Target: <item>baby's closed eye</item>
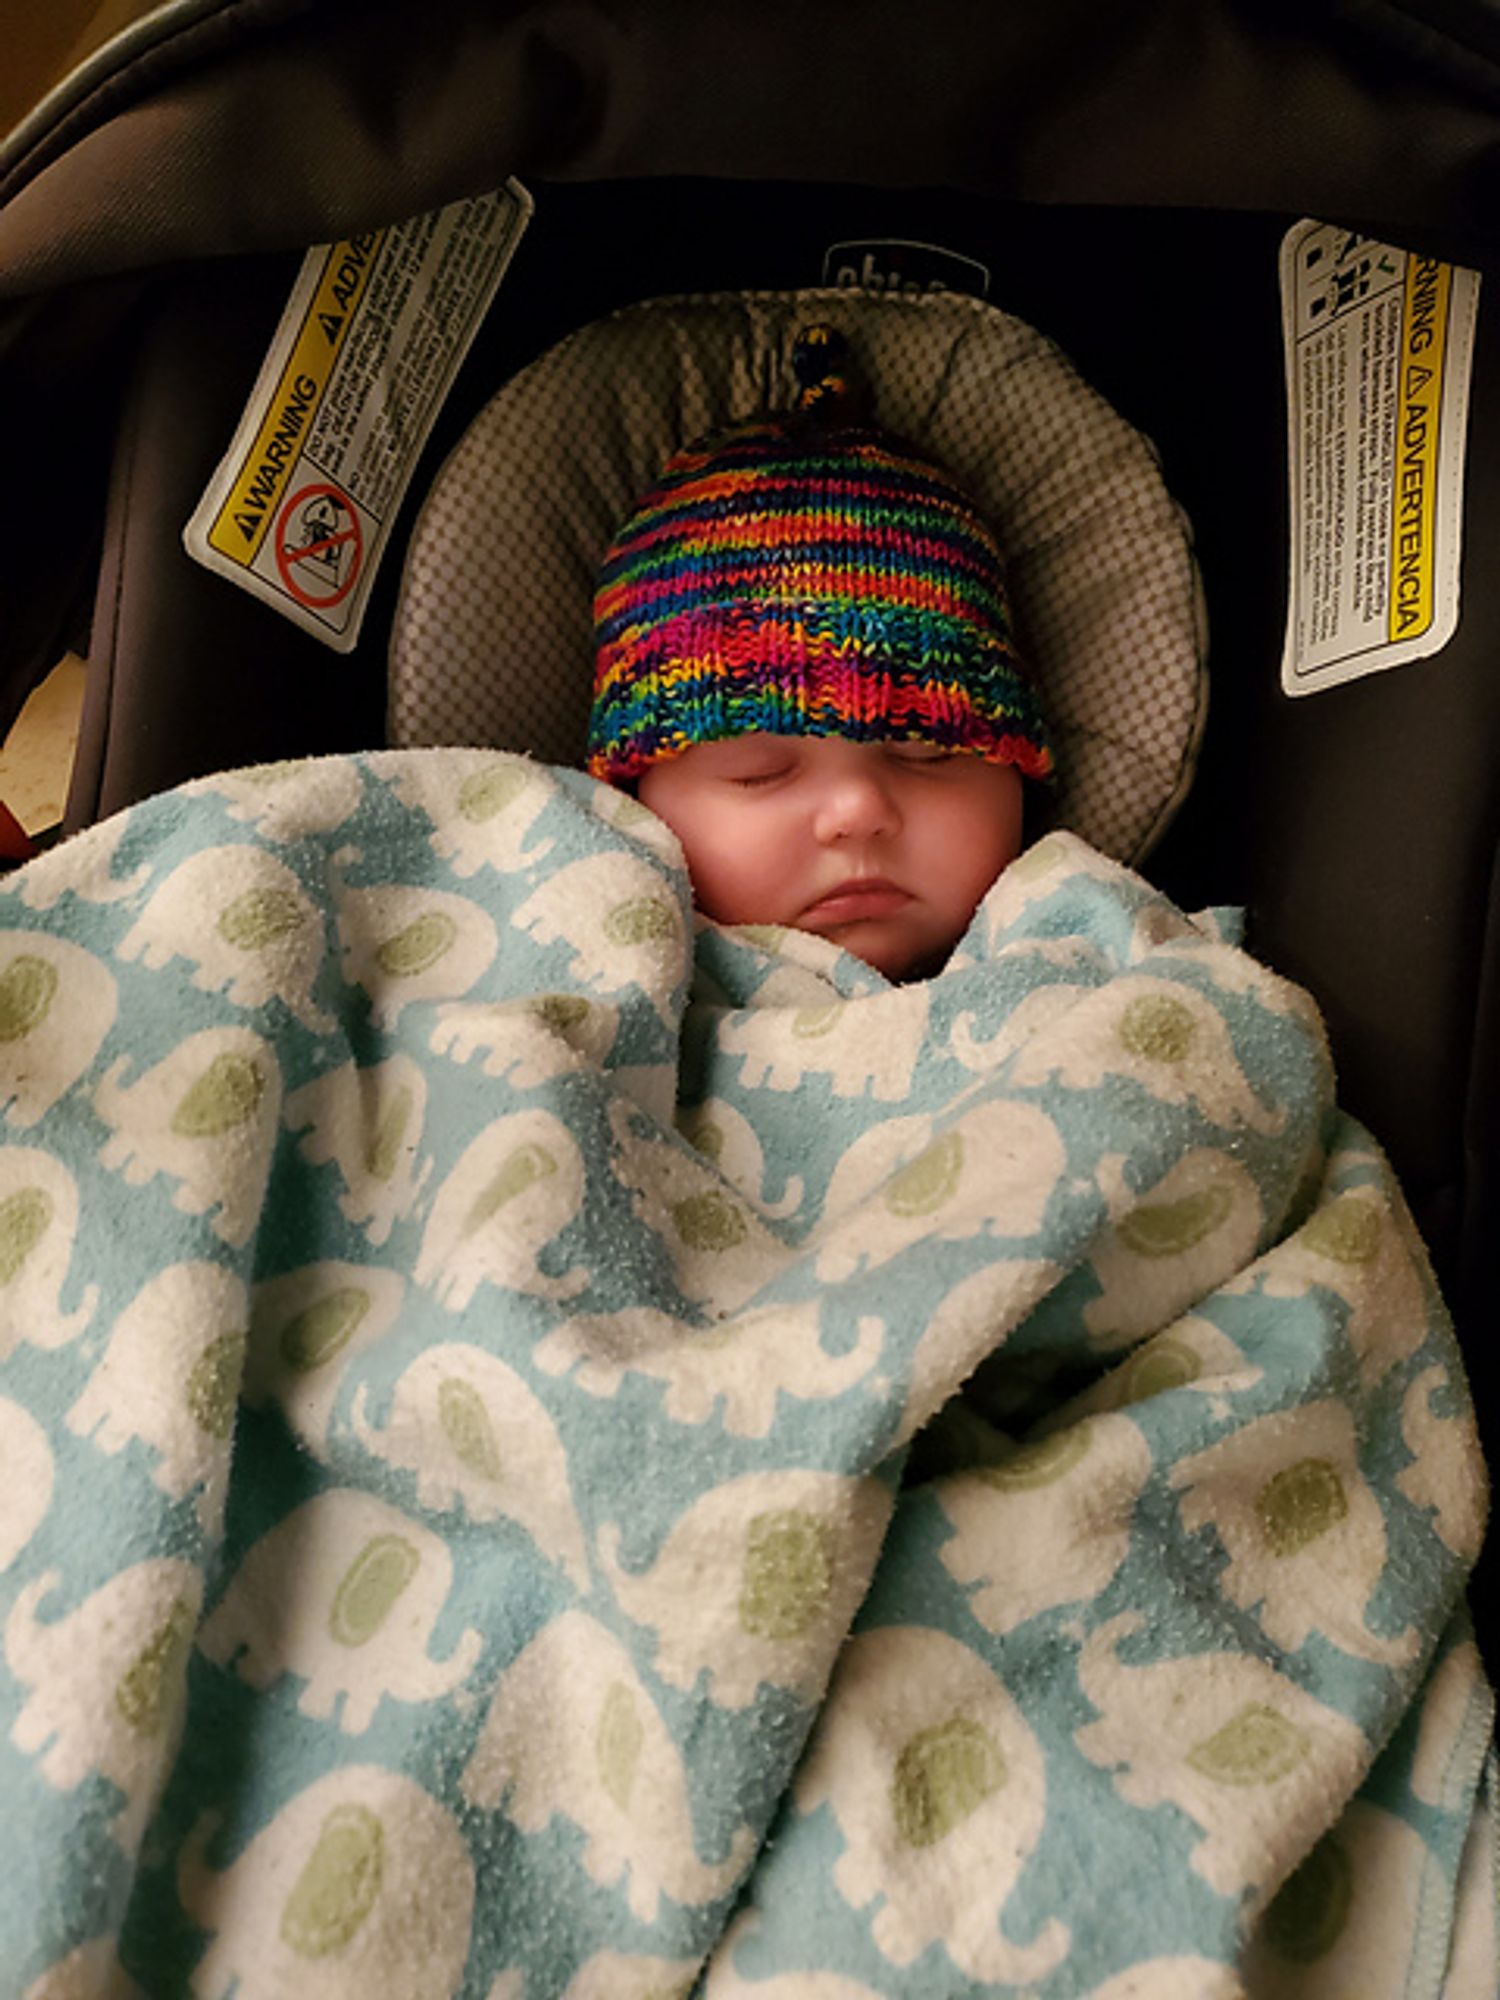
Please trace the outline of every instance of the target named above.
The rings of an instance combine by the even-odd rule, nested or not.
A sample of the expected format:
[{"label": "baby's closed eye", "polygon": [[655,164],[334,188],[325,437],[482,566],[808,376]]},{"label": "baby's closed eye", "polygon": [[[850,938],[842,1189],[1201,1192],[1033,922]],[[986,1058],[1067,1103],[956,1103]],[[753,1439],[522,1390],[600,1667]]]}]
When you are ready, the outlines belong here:
[{"label": "baby's closed eye", "polygon": [[728,775],[728,782],[742,789],[752,789],[770,784],[788,775],[792,767],[788,764],[780,764],[775,767],[742,772],[735,772]]}]

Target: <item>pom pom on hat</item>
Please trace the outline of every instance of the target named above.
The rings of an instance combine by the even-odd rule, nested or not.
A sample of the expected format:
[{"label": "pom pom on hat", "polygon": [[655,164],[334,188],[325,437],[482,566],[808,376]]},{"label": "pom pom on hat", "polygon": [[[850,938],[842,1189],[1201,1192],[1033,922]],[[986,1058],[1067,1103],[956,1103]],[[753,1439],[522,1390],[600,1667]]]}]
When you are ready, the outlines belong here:
[{"label": "pom pom on hat", "polygon": [[828,324],[815,324],[803,330],[796,339],[791,356],[793,374],[799,389],[793,409],[826,424],[852,424],[867,418],[866,400],[855,383],[845,336]]},{"label": "pom pom on hat", "polygon": [[930,742],[1049,778],[1053,761],[1037,699],[1014,649],[1000,553],[992,532],[956,479],[917,447],[869,423],[843,336],[830,326],[812,326],[800,334],[790,357],[798,395],[793,409],[742,423],[679,449],[618,532],[602,565],[595,602],[597,654],[587,769],[596,777],[620,783],[700,742],[757,732]]}]

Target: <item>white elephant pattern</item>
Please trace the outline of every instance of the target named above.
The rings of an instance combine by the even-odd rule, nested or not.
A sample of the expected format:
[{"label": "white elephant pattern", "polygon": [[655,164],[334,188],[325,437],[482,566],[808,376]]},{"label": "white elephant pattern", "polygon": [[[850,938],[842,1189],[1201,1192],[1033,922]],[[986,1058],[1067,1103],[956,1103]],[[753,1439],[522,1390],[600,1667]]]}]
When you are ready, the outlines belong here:
[{"label": "white elephant pattern", "polygon": [[[150,1280],[111,1327],[108,1345],[83,1392],[67,1413],[68,1429],[111,1455],[138,1439],[155,1455],[154,1483],[175,1499],[199,1489],[204,1520],[216,1524],[221,1516],[229,1470],[229,1446],[246,1350],[248,1303],[242,1280],[218,1264],[203,1261],[169,1266]],[[157,1371],[164,1363],[180,1392],[175,1399],[162,1395]]]},{"label": "white elephant pattern", "polygon": [[394,1327],[406,1292],[400,1273],[368,1264],[329,1259],[285,1273],[254,1288],[243,1388],[244,1399],[256,1408],[274,1400],[279,1405],[293,1434],[310,1454],[326,1462],[330,1418],[346,1375],[360,1354],[378,1346]]},{"label": "white elephant pattern", "polygon": [[757,993],[755,1010],[727,1015],[719,1033],[725,1055],[739,1058],[741,1086],[747,1090],[794,1091],[821,1077],[837,1099],[870,1095],[880,1102],[903,1102],[910,1094],[927,1027],[928,996],[923,986],[877,997],[857,1026],[845,1017],[845,1009],[829,997],[820,1005],[799,1004],[804,982],[794,975],[788,1000],[779,1004],[780,989],[774,974]]},{"label": "white elephant pattern", "polygon": [[1450,1620],[1484,1525],[1484,1483],[1464,1374],[1414,1230],[1378,1152],[1335,1108],[1323,1032],[1305,998],[1068,835],[1048,838],[1000,879],[943,975],[895,989],[823,938],[694,920],[675,837],[623,793],[488,749],[337,758],[220,775],[139,807],[0,883],[0,1589],[1,1854],[30,1841],[0,1912],[0,1964],[34,2000],[118,1991],[565,2000],[870,2000],[934,1989],[1057,2000],[1298,2000],[1308,1941],[1372,1995],[1415,1933],[1451,1908],[1492,1706],[1474,1646]]},{"label": "white elephant pattern", "polygon": [[1067,1162],[1062,1140],[1051,1118],[1026,1102],[1004,1101],[973,1105],[886,1179],[877,1196],[818,1235],[818,1275],[831,1281],[884,1264],[915,1242],[960,1240],[982,1234],[1003,1238],[1030,1238],[1040,1229],[1050,1197]]},{"label": "white elephant pattern", "polygon": [[462,1065],[479,1053],[484,1076],[512,1083],[517,1089],[531,1089],[566,1074],[602,1066],[616,1036],[616,1012],[608,1004],[567,993],[536,995],[524,1001],[482,1003],[459,1001],[443,1003],[437,1009],[430,1044],[432,1051]]},{"label": "white elephant pattern", "polygon": [[22,1403],[0,1395],[0,1462],[14,1486],[5,1513],[0,1516],[0,1573],[8,1569],[27,1546],[50,1507],[55,1471],[53,1454],[44,1428]]},{"label": "white elephant pattern", "polygon": [[8,1124],[21,1130],[34,1126],[90,1069],[117,1015],[117,985],[106,967],[90,953],[65,941],[32,932],[0,932],[0,1105]]},{"label": "white elephant pattern", "polygon": [[303,835],[330,832],[343,826],[358,809],[363,790],[359,768],[353,761],[336,756],[317,760],[293,759],[242,767],[192,781],[183,787],[184,798],[223,798],[230,821],[253,828],[267,840],[289,842]]},{"label": "white elephant pattern", "polygon": [[1096,1346],[1110,1350],[1138,1339],[1174,1319],[1245,1264],[1258,1242],[1264,1218],[1253,1182],[1230,1153],[1194,1148],[1152,1187],[1135,1199],[1110,1159],[1099,1176],[1114,1222],[1090,1261],[1101,1292],[1084,1310],[1085,1323]]},{"label": "white elephant pattern", "polygon": [[1403,1664],[1415,1658],[1420,1640],[1412,1628],[1381,1638],[1366,1623],[1366,1607],[1384,1575],[1389,1551],[1381,1506],[1358,1466],[1358,1443],[1351,1414],[1342,1402],[1324,1400],[1252,1421],[1226,1441],[1180,1461],[1171,1474],[1187,1529],[1211,1527],[1231,1558],[1219,1581],[1227,1597],[1253,1615],[1272,1644],[1294,1654],[1315,1631],[1348,1653],[1389,1664]]},{"label": "white elephant pattern", "polygon": [[333,1164],[342,1180],[337,1206],[377,1247],[387,1242],[394,1224],[414,1208],[431,1165],[419,1154],[428,1093],[425,1074],[408,1056],[398,1054],[372,1066],[341,1065],[294,1092],[286,1100],[284,1115],[288,1128],[301,1134],[301,1151],[314,1166]]},{"label": "white elephant pattern", "polygon": [[1109,1771],[1120,1796],[1142,1808],[1173,1804],[1203,1832],[1190,1858],[1193,1869],[1223,1895],[1256,1897],[1281,1876],[1275,1865],[1299,1819],[1333,1772],[1352,1784],[1368,1766],[1371,1751],[1362,1733],[1347,1717],[1318,1701],[1259,1657],[1224,1653],[1131,1666],[1120,1658],[1120,1649],[1145,1623],[1138,1613],[1122,1613],[1091,1634],[1080,1657],[1079,1682],[1099,1716],[1074,1732],[1082,1754]]},{"label": "white elephant pattern", "polygon": [[491,916],[471,897],[398,883],[371,887],[342,887],[336,900],[344,982],[364,988],[378,1024],[394,1026],[404,1009],[414,1001],[452,1000],[466,995],[490,966],[499,944]]},{"label": "white elephant pattern", "polygon": [[201,1599],[201,1579],[194,1565],[177,1559],[153,1558],[121,1570],[69,1611],[40,1617],[39,1610],[64,1589],[59,1572],[46,1571],[17,1593],[4,1626],[5,1661],[16,1682],[30,1691],[10,1730],[12,1745],[35,1763],[50,1787],[69,1792],[94,1775],[108,1779],[122,1796],[110,1829],[127,1853],[136,1848],[175,1751],[183,1716],[185,1670]]},{"label": "white elephant pattern", "polygon": [[471,877],[486,867],[507,875],[527,870],[546,858],[555,844],[549,836],[530,837],[556,786],[544,767],[523,756],[459,751],[437,764],[377,753],[369,762],[376,771],[389,772],[392,789],[406,804],[426,812],[432,821],[431,847],[461,878]]},{"label": "white elephant pattern", "polygon": [[64,1295],[73,1295],[71,1279],[79,1216],[78,1185],[67,1169],[48,1153],[27,1146],[0,1149],[0,1360],[26,1341],[50,1349],[72,1341],[91,1322],[98,1298],[97,1284],[77,1288],[78,1304],[65,1308]]},{"label": "white elephant pattern", "polygon": [[530,1109],[496,1120],[470,1145],[436,1192],[413,1273],[418,1284],[431,1287],[449,1311],[463,1312],[483,1286],[512,1288],[542,1297],[570,1298],[586,1286],[589,1274],[576,1267],[555,1278],[542,1271],[539,1256],[577,1213],[583,1197],[584,1167],[576,1141],[552,1112]]},{"label": "white elephant pattern", "polygon": [[179,1210],[196,1215],[212,1212],[212,1225],[227,1245],[242,1246],[257,1224],[270,1169],[281,1099],[281,1074],[272,1046],[250,1029],[207,1029],[189,1037],[146,1073],[127,1083],[128,1058],[120,1057],[101,1079],[94,1094],[94,1107],[112,1133],[98,1153],[101,1164],[137,1188],[162,1175],[177,1184],[173,1200]]},{"label": "white elephant pattern", "polygon": [[312,988],[325,959],[324,919],[289,869],[256,845],[241,844],[199,851],[181,864],[155,892],[119,948],[120,957],[156,971],[180,956],[193,963],[192,982],[206,992],[223,991],[238,1008],[258,1008],[275,995],[309,1028],[320,1033],[333,1027],[333,1018],[314,1001]]},{"label": "white elephant pattern", "polygon": [[[697,1966],[693,1960],[672,1960],[604,1951],[591,1958],[567,1985],[562,2000],[689,2000],[695,1981]],[[487,2000],[508,2000],[508,1996],[490,1995]]]},{"label": "white elephant pattern", "polygon": [[581,1592],[589,1586],[588,1552],[570,1489],[566,1449],[552,1417],[521,1376],[495,1357],[461,1342],[430,1346],[403,1372],[392,1394],[390,1414],[383,1426],[370,1421],[366,1388],[357,1391],[352,1415],[355,1433],[370,1453],[415,1475],[418,1502],[431,1513],[460,1507],[472,1522],[512,1519],[528,1533],[546,1559],[560,1566]]},{"label": "white elephant pattern", "polygon": [[293,1797],[226,1868],[215,1870],[193,1854],[186,1869],[186,1907],[211,1939],[193,1974],[193,1994],[209,2000],[232,1991],[246,1998],[295,1993],[303,2000],[360,2000],[375,1992],[399,1993],[403,2000],[454,2000],[463,1971],[476,1883],[468,1846],[449,1811],[413,1780],[380,1766],[353,1764],[318,1780]]},{"label": "white elephant pattern", "polygon": [[621,1884],[630,1910],[643,1924],[654,1921],[663,1895],[688,1906],[724,1897],[743,1872],[755,1845],[748,1826],[739,1826],[722,1861],[706,1862],[698,1855],[682,1755],[620,1640],[579,1610],[550,1622],[502,1675],[460,1787],[471,1805],[498,1808],[523,1832],[536,1833],[560,1816],[584,1833],[583,1867],[605,1889]]},{"label": "white elephant pattern", "polygon": [[859,1320],[855,1342],[840,1354],[829,1354],[820,1341],[818,1303],[749,1307],[702,1326],[652,1308],[636,1308],[612,1315],[577,1315],[547,1333],[533,1349],[536,1365],[550,1374],[567,1374],[592,1396],[613,1397],[630,1374],[659,1380],[664,1386],[663,1409],[677,1423],[700,1426],[719,1416],[726,1431],[739,1437],[764,1438],[771,1432],[782,1396],[806,1402],[835,1398],[869,1375],[884,1346],[884,1322],[870,1315]]},{"label": "white elephant pattern", "polygon": [[430,1530],[365,1492],[334,1488],[304,1503],[259,1540],[244,1557],[198,1637],[202,1653],[221,1666],[231,1666],[253,1686],[267,1690],[289,1673],[304,1683],[297,1704],[306,1715],[327,1719],[339,1708],[340,1727],[351,1736],[368,1730],[383,1699],[426,1704],[450,1694],[472,1672],[482,1640],[474,1628],[463,1630],[445,1661],[433,1660],[426,1650],[453,1583],[453,1563],[448,1547]]},{"label": "white elephant pattern", "polygon": [[43,851],[34,858],[14,884],[26,909],[38,912],[52,912],[67,898],[93,905],[105,906],[134,900],[150,876],[150,866],[143,862],[121,876],[114,873],[114,865],[131,823],[128,815],[119,814]]},{"label": "white elephant pattern", "polygon": [[1040,1835],[1046,1812],[1046,1763],[1043,1751],[1005,1687],[985,1663],[946,1633],[916,1626],[860,1632],[844,1649],[831,1696],[795,1787],[796,1808],[805,1816],[828,1804],[846,1843],[832,1873],[836,1889],[855,1910],[876,1904],[870,1932],[885,1959],[902,1968],[937,1945],[969,1980],[1018,1982],[1041,1979],[1061,1962],[1068,1948],[1068,1929],[1054,1918],[1028,1946],[1007,1938],[1002,1916],[1021,1868]]},{"label": "white elephant pattern", "polygon": [[941,1562],[958,1583],[968,1587],[971,1613],[991,1632],[1005,1634],[1040,1613],[1064,1605],[1090,1602],[1103,1593],[1127,1557],[1133,1509],[1151,1471],[1151,1453],[1138,1428],[1126,1417],[1105,1416],[1078,1420],[992,1466],[949,1476],[936,1484],[936,1497],[955,1534],[940,1550]]},{"label": "white elephant pattern", "polygon": [[562,944],[570,948],[569,976],[587,993],[610,996],[636,985],[649,995],[665,1019],[670,1017],[672,999],[687,970],[688,947],[681,906],[662,872],[631,852],[606,854],[569,862],[534,891],[514,915],[513,924],[540,945]]},{"label": "white elephant pattern", "polygon": [[679,1519],[647,1570],[626,1569],[620,1561],[621,1530],[610,1522],[600,1532],[599,1549],[616,1600],[634,1622],[657,1632],[655,1670],[670,1684],[688,1692],[706,1671],[710,1698],[725,1708],[744,1709],[767,1682],[814,1697],[822,1691],[836,1645],[864,1592],[891,1508],[890,1491],[877,1479],[852,1482],[836,1475],[790,1470],[744,1475],[704,1495]]}]

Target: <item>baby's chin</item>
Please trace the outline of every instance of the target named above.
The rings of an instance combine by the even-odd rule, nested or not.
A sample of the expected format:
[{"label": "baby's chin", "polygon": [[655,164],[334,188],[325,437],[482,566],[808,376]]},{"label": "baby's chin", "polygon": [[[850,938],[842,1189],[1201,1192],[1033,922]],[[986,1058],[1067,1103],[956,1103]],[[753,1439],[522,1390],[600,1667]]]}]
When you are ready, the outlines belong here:
[{"label": "baby's chin", "polygon": [[957,942],[956,938],[935,941],[927,937],[916,937],[875,921],[866,921],[815,932],[881,973],[895,984],[930,977],[942,968]]}]

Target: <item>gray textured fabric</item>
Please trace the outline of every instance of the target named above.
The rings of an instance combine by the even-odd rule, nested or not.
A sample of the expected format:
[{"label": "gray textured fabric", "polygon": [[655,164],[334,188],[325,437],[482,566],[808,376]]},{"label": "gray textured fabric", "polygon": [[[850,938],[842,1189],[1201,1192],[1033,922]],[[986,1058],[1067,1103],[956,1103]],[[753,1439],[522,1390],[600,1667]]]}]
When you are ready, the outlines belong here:
[{"label": "gray textured fabric", "polygon": [[508,383],[482,412],[438,475],[413,534],[392,638],[389,741],[402,746],[484,742],[571,764],[581,762],[591,686],[593,576],[613,531],[676,445],[714,425],[789,400],[791,348],[801,327],[820,319],[844,328],[875,391],[878,420],[924,444],[969,487],[996,527],[1006,552],[1019,641],[1036,669],[1057,741],[1061,821],[1118,859],[1139,860],[1162,828],[1189,780],[1203,713],[1202,629],[1190,539],[1147,442],[1082,381],[1058,349],[1027,325],[977,301],[946,294],[879,299],[845,289],[689,296],[636,305],[573,334]]}]

